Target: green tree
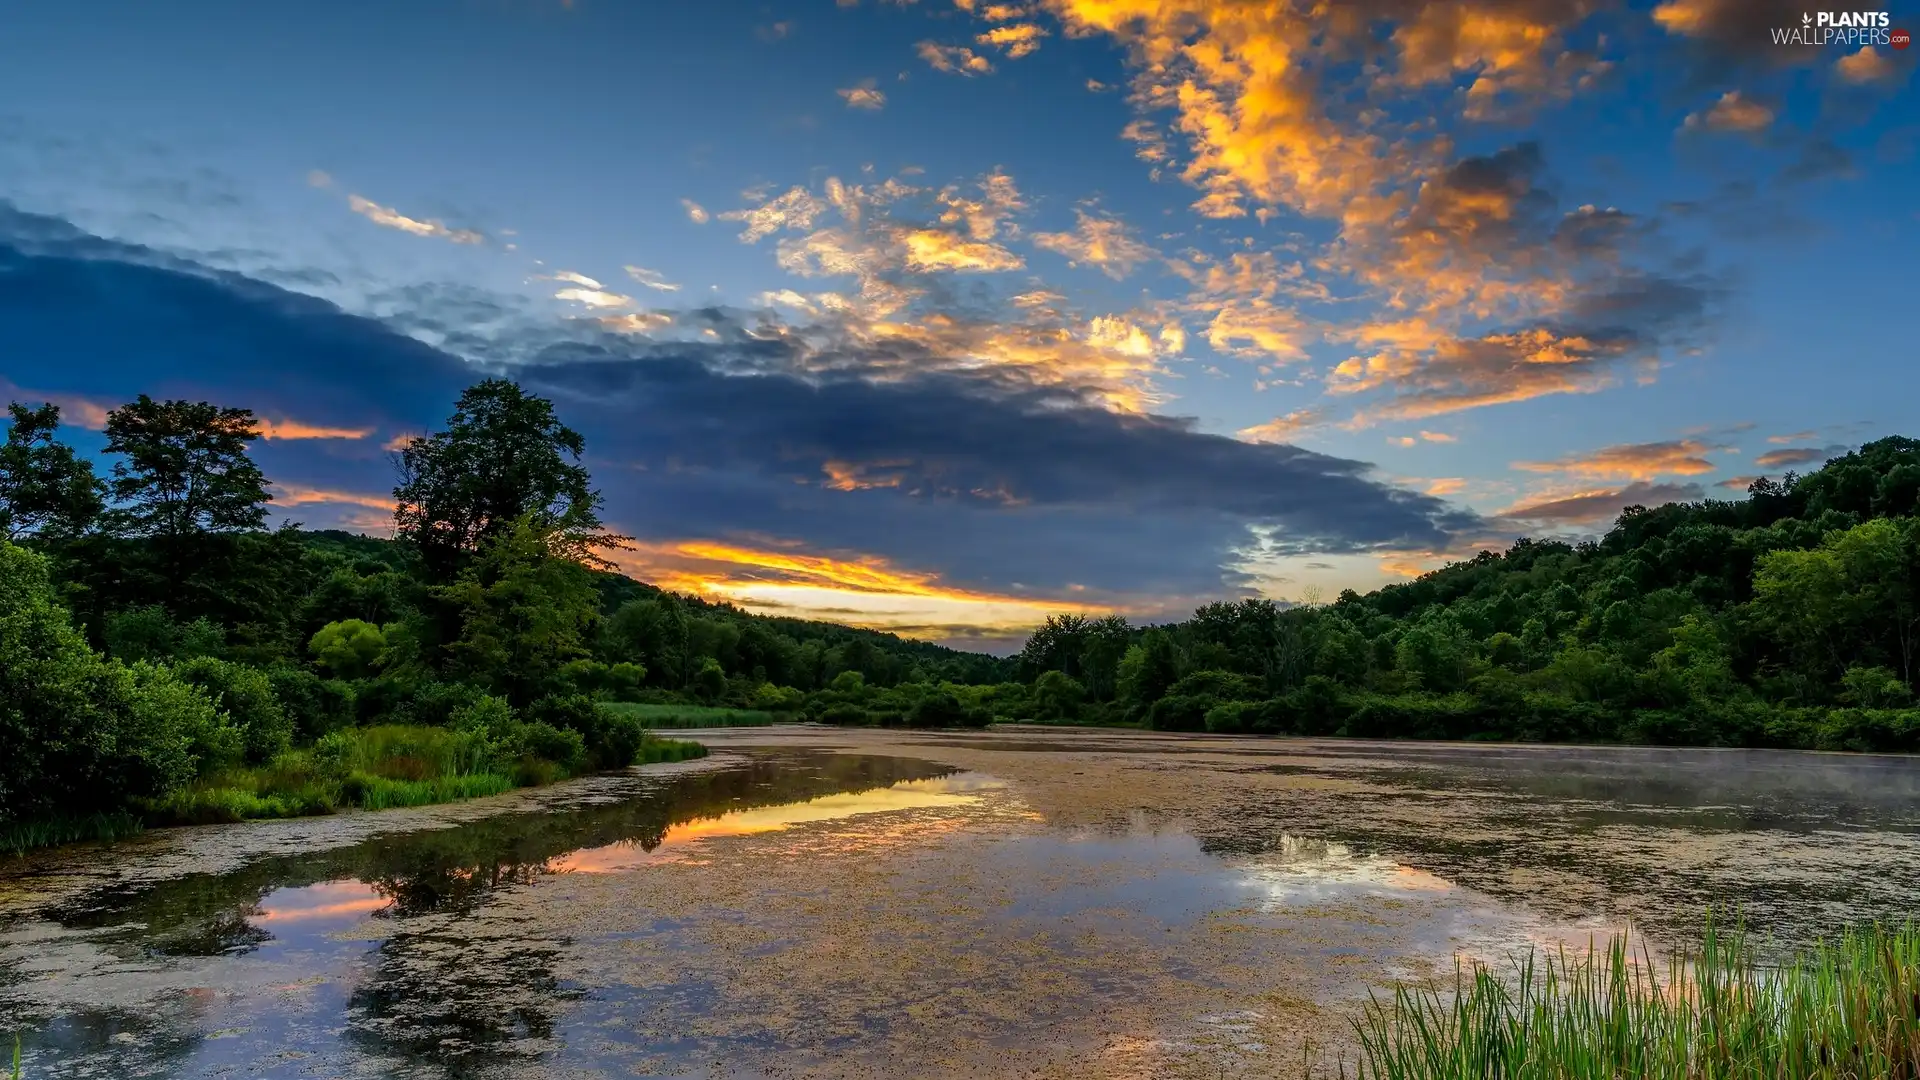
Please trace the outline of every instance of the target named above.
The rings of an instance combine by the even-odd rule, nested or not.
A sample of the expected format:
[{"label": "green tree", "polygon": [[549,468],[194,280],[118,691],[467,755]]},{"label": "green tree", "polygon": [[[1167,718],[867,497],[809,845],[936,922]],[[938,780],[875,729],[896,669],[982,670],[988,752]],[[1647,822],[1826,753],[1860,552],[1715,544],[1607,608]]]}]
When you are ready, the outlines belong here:
[{"label": "green tree", "polygon": [[109,517],[120,532],[175,541],[195,534],[255,530],[264,524],[267,480],[248,455],[249,445],[259,436],[251,410],[178,400],[156,402],[143,393],[136,401],[109,412],[105,428],[107,452],[123,457],[114,465],[109,490],[116,504]]},{"label": "green tree", "polygon": [[568,661],[586,658],[597,620],[598,595],[586,570],[575,561],[555,555],[549,535],[529,518],[522,518],[488,542],[452,585],[437,590],[439,599],[458,618],[459,636],[447,646],[449,673],[523,708],[546,693]]},{"label": "green tree", "polygon": [[1032,698],[1036,719],[1054,721],[1077,719],[1085,694],[1084,686],[1061,670],[1050,670],[1042,673],[1032,686]]},{"label": "green tree", "polygon": [[463,561],[523,521],[544,537],[551,554],[605,566],[597,551],[622,545],[627,538],[608,533],[599,517],[602,500],[580,460],[586,448],[581,434],[559,422],[550,401],[527,393],[515,382],[490,378],[463,391],[445,430],[409,440],[398,454],[400,481],[395,489],[397,534],[420,549],[430,571],[443,578],[455,575]]},{"label": "green tree", "polygon": [[0,447],[0,537],[17,541],[30,536],[53,540],[73,539],[91,529],[104,511],[103,487],[90,462],[77,456],[73,448],[54,440],[60,417],[60,407],[49,403],[32,410],[18,403],[10,403],[7,439]]},{"label": "green tree", "polygon": [[0,540],[0,823],[60,815],[76,815],[119,809],[135,799],[160,796],[192,779],[196,769],[195,747],[221,724],[213,703],[162,668],[140,665],[132,669],[94,654],[57,600],[45,557]]},{"label": "green tree", "polygon": [[378,665],[387,648],[386,636],[380,627],[359,619],[347,619],[329,623],[314,633],[308,643],[308,650],[318,665],[337,678],[353,679],[369,676]]},{"label": "green tree", "polygon": [[1142,715],[1177,680],[1179,673],[1178,655],[1172,639],[1162,628],[1147,630],[1139,643],[1129,648],[1122,658],[1117,670],[1118,700],[1132,715]]},{"label": "green tree", "polygon": [[703,701],[710,703],[716,702],[724,695],[727,688],[727,678],[724,670],[716,659],[707,656],[701,663],[693,678],[691,688],[694,694]]}]

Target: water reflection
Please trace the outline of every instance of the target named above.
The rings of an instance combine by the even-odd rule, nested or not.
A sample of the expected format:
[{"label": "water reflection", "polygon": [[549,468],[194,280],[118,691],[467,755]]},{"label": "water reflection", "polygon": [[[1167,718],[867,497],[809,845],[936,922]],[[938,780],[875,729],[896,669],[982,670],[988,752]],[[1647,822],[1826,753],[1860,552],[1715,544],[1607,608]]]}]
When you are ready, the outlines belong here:
[{"label": "water reflection", "polygon": [[[891,811],[966,806],[983,780],[954,778],[955,769],[912,759],[790,752],[747,756],[739,765],[656,780],[639,778],[626,796],[563,812],[506,815],[455,827],[379,838],[341,849],[261,860],[233,873],[193,875],[85,895],[46,914],[78,937],[64,943],[75,952],[104,953],[116,972],[144,970],[152,960],[175,961],[183,978],[203,969],[206,985],[185,987],[164,1010],[91,1004],[43,1015],[24,1039],[37,1075],[177,1075],[186,1060],[204,1071],[256,1069],[263,1036],[324,1048],[342,1035],[385,1074],[467,1075],[477,1063],[538,1054],[551,1047],[556,1011],[580,995],[554,969],[570,938],[469,919],[489,898],[560,874],[637,868],[654,857],[681,857],[707,840],[789,829],[801,824]],[[8,997],[24,986],[17,969],[0,989],[0,1011],[35,1023],[35,1005]],[[249,1037],[210,1040],[230,1020]],[[281,971],[330,973],[282,981]]]}]

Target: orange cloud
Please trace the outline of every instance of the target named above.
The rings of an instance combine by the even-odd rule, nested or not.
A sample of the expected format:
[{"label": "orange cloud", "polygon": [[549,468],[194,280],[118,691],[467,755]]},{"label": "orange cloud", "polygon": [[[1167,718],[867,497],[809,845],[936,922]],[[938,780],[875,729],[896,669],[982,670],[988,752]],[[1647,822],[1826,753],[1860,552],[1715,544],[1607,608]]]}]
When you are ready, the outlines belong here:
[{"label": "orange cloud", "polygon": [[726,542],[689,540],[635,544],[634,550],[612,556],[626,573],[668,589],[724,599],[741,607],[801,617],[822,618],[914,636],[942,636],[953,626],[1014,629],[1038,624],[1051,614],[1074,612],[1106,613],[1116,609],[1101,604],[988,592],[944,585],[935,574],[904,569],[879,556],[842,556],[806,553],[790,546],[748,546]]},{"label": "orange cloud", "polygon": [[486,239],[481,233],[471,230],[450,228],[438,220],[411,218],[390,207],[383,206],[356,194],[351,194],[348,201],[349,207],[352,211],[365,217],[376,224],[418,236],[444,239],[457,244],[481,244]]},{"label": "orange cloud", "polygon": [[1537,473],[1559,473],[1583,477],[1646,480],[1665,475],[1693,476],[1712,472],[1718,467],[1703,455],[1725,448],[1709,445],[1694,438],[1645,443],[1615,445],[1550,461],[1525,461],[1512,463],[1514,468]]},{"label": "orange cloud", "polygon": [[1745,96],[1738,89],[1724,93],[1706,112],[1688,114],[1683,123],[1683,127],[1690,130],[1702,129],[1721,132],[1755,133],[1763,131],[1772,125],[1776,114],[1774,109]]},{"label": "orange cloud", "polygon": [[964,239],[950,232],[934,229],[915,229],[903,234],[907,255],[906,262],[910,268],[984,272],[1008,271],[1022,268],[1025,262],[1016,254],[994,243]]},{"label": "orange cloud", "polygon": [[963,46],[948,46],[929,41],[922,41],[916,47],[918,55],[938,72],[970,76],[992,73],[993,68],[988,59]]},{"label": "orange cloud", "polygon": [[1286,442],[1302,431],[1317,425],[1321,419],[1320,413],[1311,409],[1299,409],[1261,424],[1239,430],[1235,435],[1243,441],[1256,442]]},{"label": "orange cloud", "polygon": [[288,483],[276,483],[273,487],[273,497],[276,504],[283,507],[317,504],[350,505],[391,512],[395,510],[397,504],[389,497],[376,494],[324,489]]},{"label": "orange cloud", "polygon": [[264,440],[306,440],[337,439],[354,440],[363,439],[373,434],[374,428],[347,428],[308,424],[294,419],[274,420],[262,417],[256,420],[256,428]]},{"label": "orange cloud", "polygon": [[837,94],[845,101],[848,107],[876,111],[884,107],[887,99],[885,93],[874,86],[872,80],[869,80],[858,86],[836,90]]},{"label": "orange cloud", "polygon": [[1018,59],[1037,51],[1040,46],[1040,40],[1046,36],[1046,31],[1037,25],[1028,23],[996,27],[977,36],[976,43],[998,47],[1011,59]]},{"label": "orange cloud", "polygon": [[1038,233],[1033,236],[1034,243],[1042,248],[1064,256],[1073,262],[1091,265],[1117,280],[1125,277],[1137,266],[1156,257],[1157,253],[1149,246],[1135,238],[1124,222],[1111,216],[1091,214],[1084,210],[1076,210],[1077,224],[1073,232]]},{"label": "orange cloud", "polygon": [[1421,439],[1428,442],[1441,443],[1453,443],[1457,441],[1456,437],[1450,434],[1421,430],[1418,434]]}]

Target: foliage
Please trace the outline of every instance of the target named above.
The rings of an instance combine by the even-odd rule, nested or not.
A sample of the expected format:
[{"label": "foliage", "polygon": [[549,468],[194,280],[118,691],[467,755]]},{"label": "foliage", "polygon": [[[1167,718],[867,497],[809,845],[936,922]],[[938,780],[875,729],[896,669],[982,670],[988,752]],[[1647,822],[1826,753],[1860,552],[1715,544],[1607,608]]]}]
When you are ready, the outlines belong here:
[{"label": "foliage", "polygon": [[196,734],[219,724],[212,704],[161,669],[131,669],[92,651],[57,601],[45,558],[0,540],[0,825],[15,820],[82,816],[119,810],[126,798],[160,794],[190,779],[196,770]]},{"label": "foliage", "polygon": [[107,452],[123,456],[113,467],[109,490],[116,504],[111,513],[118,529],[125,533],[177,539],[196,533],[258,529],[265,520],[266,477],[247,455],[247,446],[259,436],[251,410],[176,400],[156,402],[143,393],[136,401],[109,412],[105,427]]},{"label": "foliage", "polygon": [[313,634],[308,643],[308,650],[317,665],[338,678],[353,679],[367,676],[377,668],[387,649],[386,636],[378,625],[355,618],[327,623]]},{"label": "foliage", "polygon": [[[1083,617],[1055,616],[1029,640],[1016,665],[1030,695],[1018,717],[1105,721],[1117,716],[1175,730],[1403,738],[1550,740],[1920,751],[1920,467],[1920,442],[1898,437],[1874,441],[1807,476],[1755,482],[1747,499],[1627,508],[1604,538],[1581,544],[1523,539],[1501,554],[1490,552],[1364,596],[1347,591],[1330,605],[1286,607],[1264,599],[1208,604],[1183,623],[1130,630],[1110,681],[1100,676],[1119,634]],[[1057,690],[1084,677],[1085,701],[1068,711]]]},{"label": "foliage", "polygon": [[266,762],[290,748],[294,724],[274,693],[271,680],[263,670],[209,657],[199,657],[173,669],[182,680],[201,689],[227,717],[231,725],[239,734],[241,752],[245,761],[254,764]]},{"label": "foliage", "polygon": [[78,456],[72,448],[53,440],[60,421],[60,407],[50,403],[31,409],[17,402],[9,405],[9,426],[5,443],[0,445],[0,538],[17,541],[31,536],[55,541],[75,538],[90,530],[105,510],[103,488],[90,462]]},{"label": "foliage", "polygon": [[439,591],[439,597],[459,616],[459,636],[447,648],[447,671],[453,676],[524,706],[556,686],[562,670],[572,661],[584,658],[598,617],[595,593],[583,567],[553,556],[535,522],[524,517],[493,537],[453,584]]},{"label": "foliage", "polygon": [[1402,987],[1386,1002],[1375,997],[1357,1025],[1360,1080],[1446,1080],[1493,1077],[1546,1080],[1574,1077],[1637,1077],[1649,1080],[1831,1080],[1920,1076],[1920,931],[1909,925],[1852,930],[1835,942],[1818,944],[1781,967],[1762,965],[1744,934],[1708,927],[1703,943],[1658,961],[1643,947],[1636,955],[1623,935],[1584,953],[1534,951],[1516,960],[1508,977],[1480,966],[1458,970],[1452,992]]},{"label": "foliage", "polygon": [[482,551],[489,542],[511,531],[530,528],[551,541],[554,553],[570,559],[591,559],[597,549],[618,545],[624,538],[607,535],[598,514],[602,501],[580,459],[585,450],[582,436],[559,421],[549,401],[526,393],[517,383],[490,378],[463,391],[445,430],[409,440],[400,452],[400,481],[395,490],[397,535],[419,549],[429,567],[450,578],[464,557]]},{"label": "foliage", "polygon": [[203,656],[219,656],[225,652],[225,633],[208,618],[201,616],[187,622],[178,621],[159,604],[147,604],[109,614],[105,621],[103,637],[107,653],[124,661],[165,661]]},{"label": "foliage", "polygon": [[677,704],[604,703],[599,706],[604,710],[633,715],[648,729],[685,729],[742,726],[763,726],[777,722],[773,713],[764,710]]}]

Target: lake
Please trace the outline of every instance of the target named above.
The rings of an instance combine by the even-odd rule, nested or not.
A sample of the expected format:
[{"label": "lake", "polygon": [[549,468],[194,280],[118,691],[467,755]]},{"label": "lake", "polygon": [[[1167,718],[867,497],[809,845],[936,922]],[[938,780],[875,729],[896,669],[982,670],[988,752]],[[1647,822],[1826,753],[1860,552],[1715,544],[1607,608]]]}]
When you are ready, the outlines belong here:
[{"label": "lake", "polygon": [[698,733],[714,756],[450,806],[153,832],[115,845],[80,845],[0,862],[0,1038],[20,1032],[29,1077],[834,1077],[1111,1078],[1300,1076],[1303,1053],[1331,1059],[1367,989],[1402,979],[1451,978],[1457,957],[1498,963],[1529,944],[1576,947],[1632,924],[1654,948],[1697,934],[1708,905],[1730,906],[1771,943],[1787,947],[1853,922],[1920,912],[1920,759],[1796,753],[1267,740],[1027,727],[961,734],[778,727]]}]

